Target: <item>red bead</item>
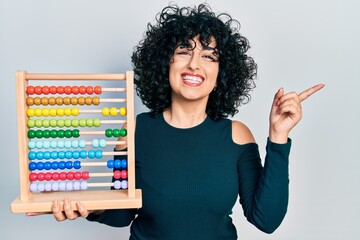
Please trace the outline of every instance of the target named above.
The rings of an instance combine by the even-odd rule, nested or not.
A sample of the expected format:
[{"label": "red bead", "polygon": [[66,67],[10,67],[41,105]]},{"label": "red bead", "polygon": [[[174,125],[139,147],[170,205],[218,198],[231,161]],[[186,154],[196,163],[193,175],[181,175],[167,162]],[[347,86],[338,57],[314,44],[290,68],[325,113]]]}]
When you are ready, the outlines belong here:
[{"label": "red bead", "polygon": [[88,171],[84,171],[83,173],[82,171],[82,178],[85,180],[89,179],[89,172]]},{"label": "red bead", "polygon": [[63,181],[66,180],[67,176],[66,172],[61,172],[59,175],[59,179]]},{"label": "red bead", "polygon": [[121,178],[123,179],[127,179],[128,175],[126,170],[122,170],[121,173]]},{"label": "red bead", "polygon": [[52,174],[52,178],[54,181],[58,181],[59,179],[59,173],[57,172],[53,172]]},{"label": "red bead", "polygon": [[75,86],[73,86],[71,90],[73,94],[78,94],[79,92],[79,87]]},{"label": "red bead", "polygon": [[79,89],[79,93],[82,94],[86,94],[86,87],[84,86],[80,86]]},{"label": "red bead", "polygon": [[72,88],[69,86],[65,86],[64,89],[64,93],[68,95],[72,93]]},{"label": "red bead", "polygon": [[101,86],[97,86],[94,88],[94,92],[99,95],[100,94],[102,93],[102,89]]},{"label": "red bead", "polygon": [[43,86],[42,89],[42,93],[46,95],[48,95],[50,92],[50,88],[47,86]]},{"label": "red bead", "polygon": [[38,173],[38,176],[37,177],[39,181],[43,181],[44,179],[45,174],[43,173]]},{"label": "red bead", "polygon": [[29,180],[32,181],[36,181],[37,179],[37,174],[35,173],[30,173],[29,176]]},{"label": "red bead", "polygon": [[40,86],[36,86],[34,89],[35,94],[40,95],[42,94],[42,87]]},{"label": "red bead", "polygon": [[88,86],[86,89],[86,93],[89,94],[93,94],[94,90],[92,86]]},{"label": "red bead", "polygon": [[79,180],[83,177],[82,176],[81,172],[78,171],[74,173],[74,176],[75,180]]},{"label": "red bead", "polygon": [[116,179],[120,179],[121,175],[121,174],[120,170],[115,170],[114,173],[114,178]]},{"label": "red bead", "polygon": [[26,89],[26,93],[29,95],[33,95],[34,93],[34,86],[28,86]]},{"label": "red bead", "polygon": [[69,180],[73,180],[74,178],[74,173],[72,172],[68,172],[67,175],[67,179]]},{"label": "red bead", "polygon": [[49,172],[45,174],[44,179],[47,181],[51,181],[52,179],[52,173],[49,173]]},{"label": "red bead", "polygon": [[54,94],[58,93],[57,92],[57,88],[55,86],[51,86],[49,89],[49,93]]},{"label": "red bead", "polygon": [[57,89],[57,93],[59,94],[63,94],[64,92],[64,87],[60,86],[58,86]]}]

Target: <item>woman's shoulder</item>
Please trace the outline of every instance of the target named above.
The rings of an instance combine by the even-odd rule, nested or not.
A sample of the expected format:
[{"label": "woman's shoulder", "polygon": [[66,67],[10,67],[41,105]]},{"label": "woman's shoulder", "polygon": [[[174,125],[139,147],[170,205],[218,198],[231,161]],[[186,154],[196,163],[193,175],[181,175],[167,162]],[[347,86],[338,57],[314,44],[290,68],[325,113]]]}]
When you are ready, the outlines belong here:
[{"label": "woman's shoulder", "polygon": [[232,120],[232,124],[231,122],[232,128],[232,137],[233,141],[237,144],[241,144],[256,143],[255,139],[254,139],[253,135],[250,130],[245,124],[241,122],[236,120]]}]

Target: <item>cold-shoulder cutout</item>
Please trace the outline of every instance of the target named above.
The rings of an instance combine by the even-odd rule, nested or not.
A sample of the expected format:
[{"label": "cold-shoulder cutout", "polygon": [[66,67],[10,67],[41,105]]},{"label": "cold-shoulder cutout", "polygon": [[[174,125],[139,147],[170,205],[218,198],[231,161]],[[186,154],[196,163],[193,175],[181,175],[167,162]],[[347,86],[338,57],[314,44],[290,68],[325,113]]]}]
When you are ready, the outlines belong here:
[{"label": "cold-shoulder cutout", "polygon": [[234,120],[232,122],[232,138],[234,143],[239,144],[255,143],[256,142],[249,128],[244,124],[238,121]]}]

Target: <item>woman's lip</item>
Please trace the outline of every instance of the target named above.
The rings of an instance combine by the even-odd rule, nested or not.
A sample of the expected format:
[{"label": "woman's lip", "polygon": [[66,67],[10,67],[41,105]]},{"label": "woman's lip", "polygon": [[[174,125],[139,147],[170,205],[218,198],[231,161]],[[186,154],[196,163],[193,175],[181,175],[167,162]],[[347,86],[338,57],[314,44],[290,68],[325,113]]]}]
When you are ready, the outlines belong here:
[{"label": "woman's lip", "polygon": [[205,79],[202,75],[198,74],[190,73],[186,72],[181,74],[182,77],[189,76],[197,77],[202,79],[202,81]]}]

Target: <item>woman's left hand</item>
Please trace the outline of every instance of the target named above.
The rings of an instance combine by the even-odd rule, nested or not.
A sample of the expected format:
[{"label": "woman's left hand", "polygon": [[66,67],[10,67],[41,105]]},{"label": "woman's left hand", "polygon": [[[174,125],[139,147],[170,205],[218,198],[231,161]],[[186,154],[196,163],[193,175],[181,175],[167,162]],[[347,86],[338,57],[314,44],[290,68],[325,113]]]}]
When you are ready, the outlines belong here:
[{"label": "woman's left hand", "polygon": [[277,143],[287,143],[288,135],[292,128],[301,120],[302,116],[302,111],[301,102],[303,101],[319,90],[325,86],[324,84],[318,84],[298,94],[295,92],[290,92],[285,94],[283,88],[280,88],[275,95],[270,114],[270,124],[269,137],[270,141]]}]

